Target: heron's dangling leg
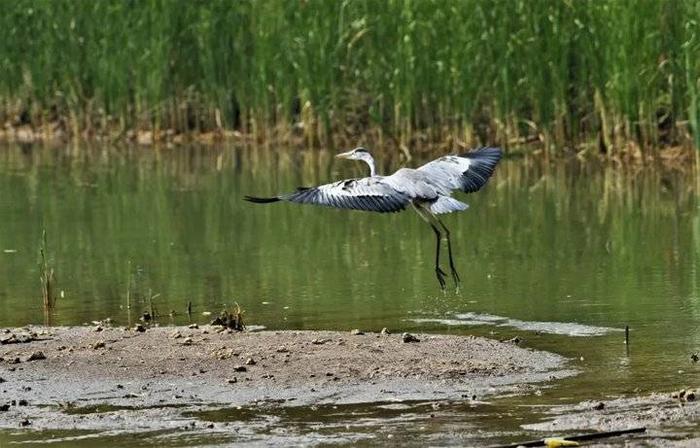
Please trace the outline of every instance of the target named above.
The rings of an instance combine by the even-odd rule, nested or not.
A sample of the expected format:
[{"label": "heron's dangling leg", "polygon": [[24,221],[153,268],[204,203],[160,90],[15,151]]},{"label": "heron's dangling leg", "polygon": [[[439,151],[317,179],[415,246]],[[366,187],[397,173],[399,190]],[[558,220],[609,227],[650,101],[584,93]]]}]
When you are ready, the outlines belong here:
[{"label": "heron's dangling leg", "polygon": [[449,230],[439,218],[435,217],[435,218],[444,231],[446,237],[448,250],[449,262],[452,276],[454,281],[457,286],[461,281],[454,264],[452,253],[450,234]]},{"label": "heron's dangling leg", "polygon": [[435,269],[436,276],[440,284],[441,289],[445,290],[446,286],[445,278],[446,274],[440,267],[440,247],[442,239],[442,235],[438,227],[434,224],[430,213],[421,206],[414,203],[413,205],[415,210],[422,219],[431,226],[436,236],[436,246]]},{"label": "heron's dangling leg", "polygon": [[442,236],[438,228],[431,223],[431,226],[436,235],[436,249],[435,270],[437,278],[443,290],[447,287],[444,278],[447,274],[441,269],[439,265],[440,257],[440,248],[441,244]]}]

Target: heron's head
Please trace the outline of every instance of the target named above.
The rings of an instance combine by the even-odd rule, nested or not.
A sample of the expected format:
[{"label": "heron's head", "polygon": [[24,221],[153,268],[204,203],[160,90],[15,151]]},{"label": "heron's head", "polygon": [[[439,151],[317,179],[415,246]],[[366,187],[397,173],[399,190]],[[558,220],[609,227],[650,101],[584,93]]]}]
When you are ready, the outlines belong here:
[{"label": "heron's head", "polygon": [[362,147],[358,147],[350,151],[342,153],[336,155],[336,157],[348,159],[353,160],[361,160],[365,162],[369,165],[370,169],[370,175],[375,177],[375,170],[374,159],[366,148]]},{"label": "heron's head", "polygon": [[358,147],[354,149],[343,153],[341,153],[336,155],[337,158],[343,158],[353,160],[366,160],[371,157],[370,153],[366,148],[362,147]]}]

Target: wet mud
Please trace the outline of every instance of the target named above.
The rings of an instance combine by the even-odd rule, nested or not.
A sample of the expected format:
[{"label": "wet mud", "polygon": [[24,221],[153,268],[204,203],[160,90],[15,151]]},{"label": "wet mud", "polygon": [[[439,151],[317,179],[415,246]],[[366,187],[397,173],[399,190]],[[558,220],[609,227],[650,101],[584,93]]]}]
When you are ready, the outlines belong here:
[{"label": "wet mud", "polygon": [[[31,327],[0,330],[0,440],[25,443],[27,438],[43,443],[49,438],[86,447],[108,442],[128,446],[127,441],[148,438],[164,443],[208,445],[242,442],[261,445],[382,443],[390,440],[405,446],[419,446],[428,443],[489,446],[493,442],[645,427],[645,433],[586,443],[586,446],[700,446],[700,408],[695,389],[533,409],[533,417],[506,430],[500,417],[510,415],[513,396],[529,394],[556,384],[556,380],[577,374],[563,356],[522,347],[517,343],[470,336],[313,331],[232,331],[221,326],[147,327],[143,325],[129,329],[118,327]],[[474,432],[450,432],[453,420],[474,428]],[[427,428],[439,428],[440,439],[425,439]]]}]

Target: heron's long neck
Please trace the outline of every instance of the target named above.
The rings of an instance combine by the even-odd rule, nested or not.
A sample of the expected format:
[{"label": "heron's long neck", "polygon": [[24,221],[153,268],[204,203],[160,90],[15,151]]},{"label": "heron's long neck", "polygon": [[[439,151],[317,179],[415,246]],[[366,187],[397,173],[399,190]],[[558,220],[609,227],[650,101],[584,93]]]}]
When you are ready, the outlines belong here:
[{"label": "heron's long neck", "polygon": [[362,159],[362,160],[366,162],[369,166],[370,170],[370,176],[372,177],[376,176],[376,173],[374,160],[372,156],[368,154]]}]

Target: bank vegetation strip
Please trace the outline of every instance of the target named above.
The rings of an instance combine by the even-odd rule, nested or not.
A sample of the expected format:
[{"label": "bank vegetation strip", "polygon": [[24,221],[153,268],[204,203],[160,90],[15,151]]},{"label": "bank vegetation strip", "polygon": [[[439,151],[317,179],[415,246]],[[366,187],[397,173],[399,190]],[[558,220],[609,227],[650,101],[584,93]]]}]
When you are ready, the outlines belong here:
[{"label": "bank vegetation strip", "polygon": [[312,145],[372,138],[411,148],[430,141],[467,146],[480,142],[509,146],[533,141],[553,151],[589,149],[610,154],[623,151],[652,152],[663,146],[699,146],[700,3],[692,0],[582,1],[438,1],[213,1],[204,3],[158,0],[145,2],[48,0],[20,0],[4,3],[0,23],[0,117],[6,131],[24,127],[60,135],[108,135],[113,138],[135,137],[134,131],[149,132],[146,142],[185,134],[229,131],[268,140],[293,139]]}]

